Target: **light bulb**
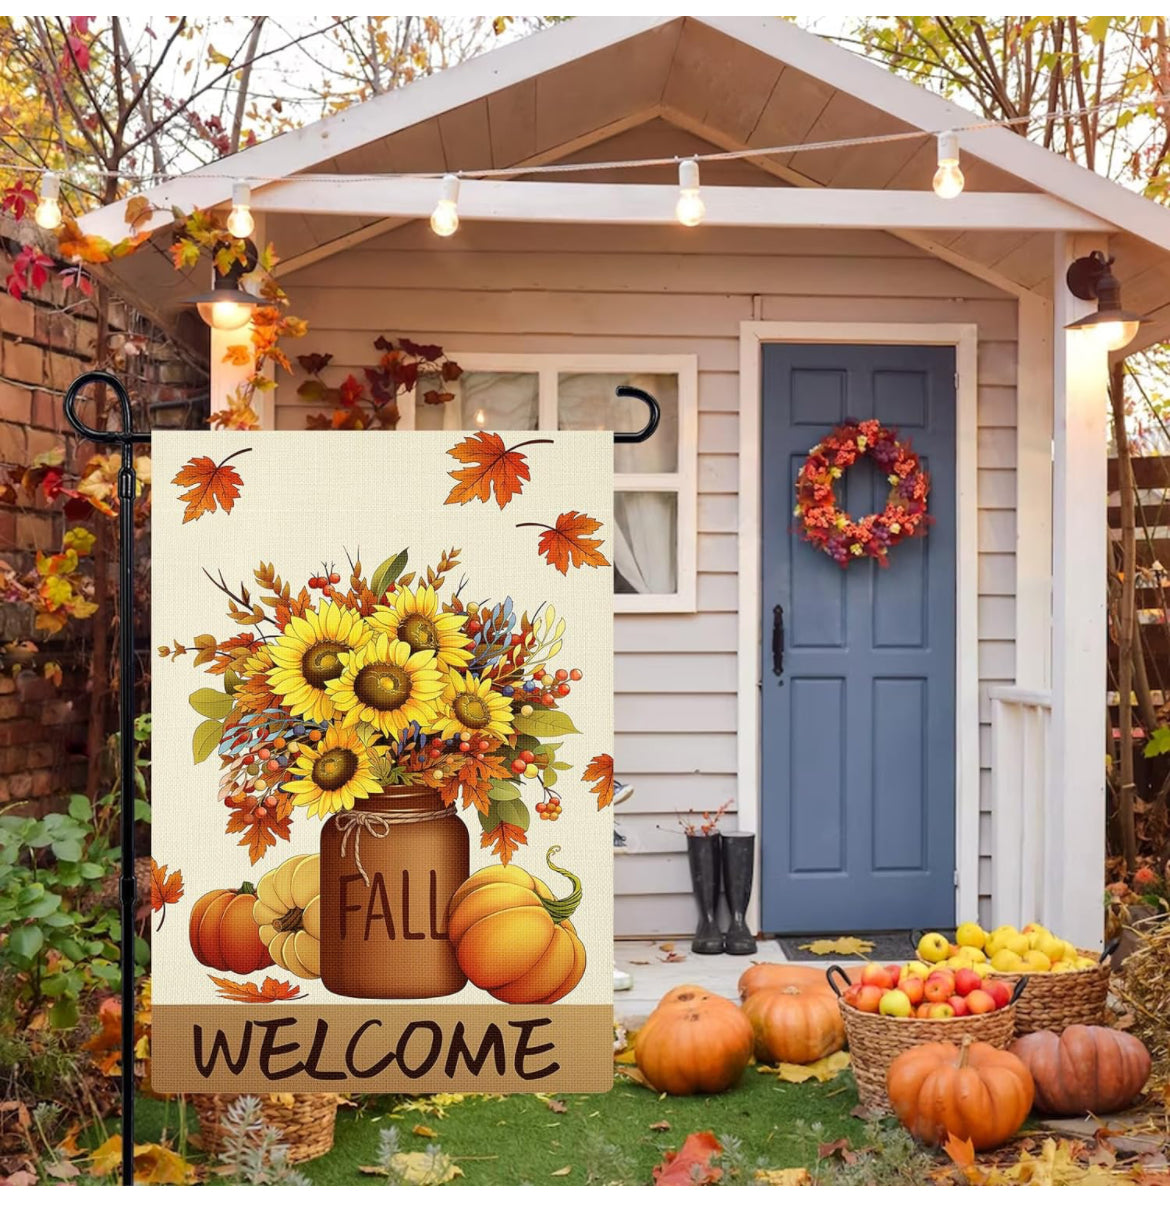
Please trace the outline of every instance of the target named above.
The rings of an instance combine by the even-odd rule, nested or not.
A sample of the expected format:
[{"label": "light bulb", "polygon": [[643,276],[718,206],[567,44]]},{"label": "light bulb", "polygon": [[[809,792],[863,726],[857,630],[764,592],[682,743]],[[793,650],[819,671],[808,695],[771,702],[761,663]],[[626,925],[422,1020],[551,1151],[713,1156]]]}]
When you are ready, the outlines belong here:
[{"label": "light bulb", "polygon": [[34,213],[35,220],[42,229],[54,230],[62,224],[62,214],[59,202],[60,180],[56,173],[46,172],[42,177],[38,203]]},{"label": "light bulb", "polygon": [[226,226],[229,233],[237,239],[246,239],[254,233],[255,223],[250,207],[251,193],[248,182],[240,180],[233,183],[232,196],[233,205],[228,217]]},{"label": "light bulb", "polygon": [[238,329],[248,323],[252,315],[253,307],[249,304],[231,300],[204,301],[197,304],[199,314],[210,327],[222,330]]},{"label": "light bulb", "polygon": [[953,132],[943,132],[938,137],[938,167],[932,181],[933,189],[937,196],[946,200],[955,198],[963,191],[965,179],[959,164],[959,152],[957,135]]},{"label": "light bulb", "polygon": [[706,212],[706,207],[700,193],[698,164],[693,158],[679,162],[679,195],[676,205],[676,218],[683,226],[694,227],[703,222]]},{"label": "light bulb", "polygon": [[458,176],[448,174],[443,177],[441,195],[430,217],[430,225],[433,232],[444,238],[452,236],[459,228],[459,219],[457,205],[460,184]]},{"label": "light bulb", "polygon": [[1129,344],[1137,335],[1141,322],[1137,320],[1113,320],[1092,326],[1092,330],[1106,349],[1111,351],[1123,348]]},{"label": "light bulb", "polygon": [[485,411],[481,408],[474,413],[474,422],[477,426],[481,426],[485,425],[487,420]]}]

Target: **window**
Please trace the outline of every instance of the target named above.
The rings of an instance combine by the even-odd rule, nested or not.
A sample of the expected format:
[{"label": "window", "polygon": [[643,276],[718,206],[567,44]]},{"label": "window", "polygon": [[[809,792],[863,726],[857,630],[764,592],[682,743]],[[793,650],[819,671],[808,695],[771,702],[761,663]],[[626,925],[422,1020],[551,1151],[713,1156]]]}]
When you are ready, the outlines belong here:
[{"label": "window", "polygon": [[693,612],[695,608],[696,551],[697,359],[689,356],[472,354],[450,353],[464,370],[461,380],[447,385],[419,380],[417,398],[430,388],[448,391],[455,397],[443,405],[425,406],[406,396],[402,402],[403,427],[435,430],[498,429],[538,429],[634,431],[643,428],[647,413],[640,401],[616,397],[615,388],[623,384],[642,388],[658,399],[662,414],[658,431],[647,443],[615,445],[614,562],[615,610],[628,613]]}]

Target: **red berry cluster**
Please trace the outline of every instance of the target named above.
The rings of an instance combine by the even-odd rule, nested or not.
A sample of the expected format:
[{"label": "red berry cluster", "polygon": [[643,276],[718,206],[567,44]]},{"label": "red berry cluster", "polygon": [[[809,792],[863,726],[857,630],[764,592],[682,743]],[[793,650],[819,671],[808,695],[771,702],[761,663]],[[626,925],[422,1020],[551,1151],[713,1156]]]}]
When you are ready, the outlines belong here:
[{"label": "red berry cluster", "polygon": [[559,797],[555,795],[551,795],[537,806],[536,810],[539,817],[544,820],[551,822],[556,820],[561,813],[561,801]]},{"label": "red berry cluster", "polygon": [[341,577],[337,572],[332,572],[324,575],[314,576],[309,578],[308,583],[309,588],[314,589],[325,589],[332,585],[336,585],[340,583]]},{"label": "red berry cluster", "polygon": [[555,707],[558,699],[567,697],[571,691],[570,681],[580,681],[583,675],[580,669],[567,670],[559,669],[552,675],[545,668],[541,667],[534,670],[529,677],[516,688],[514,698],[519,701],[537,703],[547,708]]}]

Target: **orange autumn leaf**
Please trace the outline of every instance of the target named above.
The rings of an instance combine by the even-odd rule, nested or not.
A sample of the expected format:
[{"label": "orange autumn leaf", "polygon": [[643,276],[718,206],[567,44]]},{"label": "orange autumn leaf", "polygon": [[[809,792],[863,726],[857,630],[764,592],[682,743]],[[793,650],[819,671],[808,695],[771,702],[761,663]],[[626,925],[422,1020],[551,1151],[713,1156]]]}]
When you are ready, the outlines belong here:
[{"label": "orange autumn leaf", "polygon": [[220,509],[229,514],[238,497],[243,481],[233,467],[229,465],[229,460],[249,451],[249,448],[234,452],[217,465],[210,457],[199,456],[187,461],[171,482],[190,489],[179,497],[187,505],[183,518],[183,524]]},{"label": "orange autumn leaf", "polygon": [[499,857],[502,864],[507,865],[519,847],[528,844],[525,829],[502,820],[496,828],[483,832],[481,839],[481,848],[491,847],[493,854]]},{"label": "orange autumn leaf", "polygon": [[516,495],[522,494],[523,481],[531,479],[525,455],[517,452],[521,445],[542,444],[550,439],[538,439],[507,448],[498,434],[479,431],[447,452],[466,465],[461,469],[448,472],[449,476],[457,481],[444,503],[466,504],[475,498],[487,503],[493,492],[501,510]]},{"label": "orange autumn leaf", "polygon": [[601,810],[612,803],[614,791],[613,758],[607,754],[601,754],[591,759],[582,775],[582,781],[595,783],[589,791],[597,796],[597,808]]},{"label": "orange autumn leaf", "polygon": [[181,898],[184,892],[182,871],[176,870],[169,874],[167,865],[160,866],[151,858],[151,903],[153,912],[163,912],[158,925],[160,929],[165,921],[166,905],[177,903]]},{"label": "orange autumn leaf", "polygon": [[246,345],[231,345],[227,349],[222,360],[226,364],[237,366],[251,365],[253,361],[253,351]]},{"label": "orange autumn leaf", "polygon": [[474,805],[481,815],[487,816],[493,806],[488,794],[493,779],[508,779],[511,773],[504,764],[503,758],[492,752],[469,754],[458,764],[453,776],[443,778],[436,783],[443,804],[447,806],[454,802],[457,794],[461,791],[463,807]]},{"label": "orange autumn leaf", "polygon": [[948,1131],[948,1137],[943,1149],[956,1165],[961,1169],[967,1169],[975,1164],[975,1152],[972,1141],[968,1139],[960,1139]]},{"label": "orange autumn leaf", "polygon": [[691,1132],[686,1138],[681,1149],[665,1151],[662,1163],[654,1167],[652,1174],[655,1186],[679,1186],[714,1185],[722,1175],[722,1169],[710,1163],[723,1152],[722,1146],[711,1131]]},{"label": "orange autumn leaf", "polygon": [[220,991],[219,995],[227,1000],[240,1003],[261,1004],[300,999],[307,994],[302,994],[298,985],[294,985],[289,981],[277,981],[273,976],[266,977],[260,986],[253,982],[238,982],[215,976],[209,976]]},{"label": "orange autumn leaf", "polygon": [[[543,527],[538,544],[538,552],[545,556],[547,563],[566,576],[570,562],[575,569],[582,566],[600,567],[609,566],[609,562],[600,551],[602,540],[588,537],[600,529],[601,523],[590,517],[574,510],[559,515],[553,527]],[[527,525],[539,523],[522,523],[517,528]]]}]

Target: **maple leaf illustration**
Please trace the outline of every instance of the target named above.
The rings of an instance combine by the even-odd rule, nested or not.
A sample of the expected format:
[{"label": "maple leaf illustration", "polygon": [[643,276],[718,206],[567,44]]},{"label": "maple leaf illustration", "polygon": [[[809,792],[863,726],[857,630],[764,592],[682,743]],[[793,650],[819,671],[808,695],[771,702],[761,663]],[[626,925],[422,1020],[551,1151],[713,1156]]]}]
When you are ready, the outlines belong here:
[{"label": "maple leaf illustration", "polygon": [[151,900],[152,912],[162,912],[158,926],[160,930],[165,921],[166,905],[177,903],[181,899],[184,892],[182,872],[178,869],[169,874],[167,865],[159,866],[152,857],[151,862]]},{"label": "maple leaf illustration", "polygon": [[232,1002],[261,1004],[300,999],[307,994],[302,994],[298,985],[294,985],[289,981],[277,981],[273,976],[266,977],[260,987],[254,982],[238,982],[215,976],[209,978],[217,985],[221,997]]},{"label": "maple leaf illustration", "polygon": [[591,759],[583,772],[581,780],[585,782],[594,782],[589,791],[597,796],[597,808],[601,810],[612,803],[614,791],[613,757],[607,754],[600,754]]},{"label": "maple leaf illustration", "polygon": [[493,779],[505,780],[511,777],[502,757],[490,751],[485,753],[469,753],[459,761],[452,776],[443,777],[436,785],[443,803],[447,806],[454,802],[457,794],[462,791],[462,806],[474,805],[481,815],[489,815],[492,804],[488,794]]},{"label": "maple leaf illustration", "polygon": [[481,847],[486,848],[490,846],[493,853],[499,857],[502,864],[507,865],[519,847],[527,844],[526,830],[516,825],[501,821],[497,827],[484,832],[481,837]]},{"label": "maple leaf illustration", "polygon": [[559,515],[554,526],[549,526],[539,523],[518,523],[517,528],[533,526],[541,529],[538,545],[538,552],[546,557],[546,563],[566,575],[570,564],[575,568],[583,566],[601,567],[611,565],[601,552],[602,540],[588,537],[601,528],[601,523],[587,515],[574,510]]},{"label": "maple leaf illustration", "polygon": [[493,492],[501,510],[516,495],[522,494],[523,481],[531,479],[526,456],[518,452],[522,447],[537,444],[551,444],[551,439],[533,439],[508,448],[498,434],[479,431],[447,451],[466,466],[448,473],[456,482],[444,503],[463,505],[474,499],[487,503]]},{"label": "maple leaf illustration", "polygon": [[286,801],[278,805],[275,814],[270,813],[261,819],[243,805],[231,811],[225,830],[226,835],[244,833],[237,844],[248,847],[250,861],[253,866],[263,855],[267,849],[279,840],[289,840],[290,828],[291,803]]},{"label": "maple leaf illustration", "polygon": [[229,514],[238,496],[243,480],[229,463],[233,459],[251,450],[246,448],[229,455],[217,465],[210,457],[202,456],[194,457],[181,468],[171,482],[189,489],[178,498],[186,503],[183,524],[220,509]]}]

